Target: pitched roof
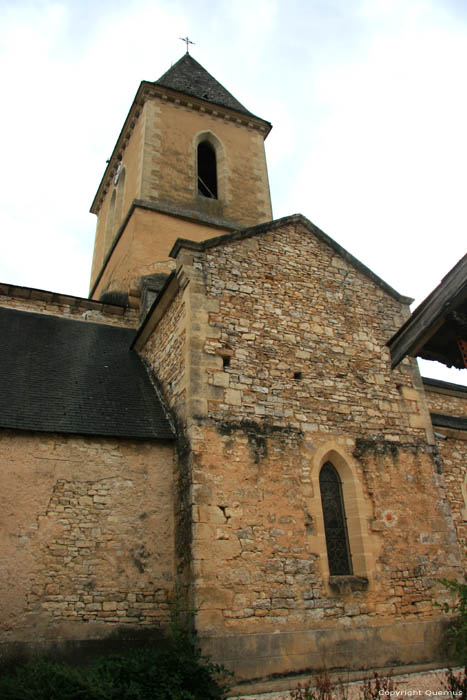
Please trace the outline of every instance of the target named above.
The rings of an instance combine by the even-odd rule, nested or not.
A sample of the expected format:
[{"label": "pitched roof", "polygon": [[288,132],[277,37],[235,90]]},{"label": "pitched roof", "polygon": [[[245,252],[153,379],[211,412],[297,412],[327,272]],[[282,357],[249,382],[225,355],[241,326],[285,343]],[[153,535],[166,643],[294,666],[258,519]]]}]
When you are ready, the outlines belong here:
[{"label": "pitched roof", "polygon": [[144,366],[138,355],[129,349],[135,332],[129,329],[8,309],[0,307],[0,427],[26,430],[119,437],[171,439],[173,433]]},{"label": "pitched roof", "polygon": [[460,416],[453,416],[442,414],[434,413],[430,414],[433,426],[438,427],[445,428],[449,428],[455,430],[463,430],[467,431],[467,418]]},{"label": "pitched roof", "polygon": [[387,343],[391,353],[392,367],[396,367],[406,355],[416,356],[429,360],[439,361],[450,367],[462,369],[466,367],[457,339],[467,340],[467,253],[448,273],[434,290],[415,310],[410,317]]},{"label": "pitched roof", "polygon": [[194,59],[191,55],[187,53],[181,58],[165,73],[154,84],[164,87],[225,107],[229,108],[242,113],[254,116]]}]

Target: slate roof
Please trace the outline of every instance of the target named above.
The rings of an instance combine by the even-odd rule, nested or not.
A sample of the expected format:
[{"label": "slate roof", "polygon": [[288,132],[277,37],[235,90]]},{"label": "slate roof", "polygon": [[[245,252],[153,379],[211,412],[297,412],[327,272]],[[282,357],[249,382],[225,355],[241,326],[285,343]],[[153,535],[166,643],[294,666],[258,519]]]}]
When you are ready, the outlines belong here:
[{"label": "slate roof", "polygon": [[445,415],[445,414],[432,413],[430,414],[433,426],[437,427],[441,427],[448,428],[456,430],[467,430],[467,418],[463,417]]},{"label": "slate roof", "polygon": [[185,54],[182,58],[177,61],[170,69],[155,82],[155,84],[222,106],[249,115],[254,116],[229,92],[216,80],[189,54]]},{"label": "slate roof", "polygon": [[465,393],[467,399],[467,386],[428,377],[422,376],[422,381],[429,391],[430,387],[452,391]]},{"label": "slate roof", "polygon": [[135,330],[9,309],[0,308],[0,427],[16,429],[114,437],[172,439],[173,433],[144,366],[138,355],[129,349]]}]

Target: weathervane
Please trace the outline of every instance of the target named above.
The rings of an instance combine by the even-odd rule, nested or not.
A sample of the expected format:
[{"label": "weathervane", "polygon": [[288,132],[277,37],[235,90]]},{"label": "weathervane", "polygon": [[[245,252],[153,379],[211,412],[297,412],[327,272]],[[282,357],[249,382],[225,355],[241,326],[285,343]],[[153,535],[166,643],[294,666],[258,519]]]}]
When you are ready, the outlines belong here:
[{"label": "weathervane", "polygon": [[181,38],[180,36],[180,40],[184,41],[186,44],[186,53],[189,54],[189,44],[195,45],[193,41],[189,40],[188,36],[184,38]]}]

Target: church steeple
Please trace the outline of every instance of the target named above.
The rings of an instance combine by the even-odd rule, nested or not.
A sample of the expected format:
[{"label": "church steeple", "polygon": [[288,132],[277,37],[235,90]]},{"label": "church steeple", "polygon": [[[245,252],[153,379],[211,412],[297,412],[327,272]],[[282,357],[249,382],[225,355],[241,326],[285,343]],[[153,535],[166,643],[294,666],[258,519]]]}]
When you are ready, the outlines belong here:
[{"label": "church steeple", "polygon": [[90,210],[98,216],[91,284],[91,296],[98,299],[106,291],[132,292],[137,289],[142,277],[170,270],[173,264],[167,255],[177,237],[201,241],[234,229],[261,223],[272,218],[264,145],[264,140],[271,128],[270,124],[252,114],[193,58],[187,53],[157,81],[141,83]]},{"label": "church steeple", "polygon": [[162,76],[157,80],[155,84],[195,97],[199,99],[249,115],[254,116],[229,92],[212,76],[187,52]]}]

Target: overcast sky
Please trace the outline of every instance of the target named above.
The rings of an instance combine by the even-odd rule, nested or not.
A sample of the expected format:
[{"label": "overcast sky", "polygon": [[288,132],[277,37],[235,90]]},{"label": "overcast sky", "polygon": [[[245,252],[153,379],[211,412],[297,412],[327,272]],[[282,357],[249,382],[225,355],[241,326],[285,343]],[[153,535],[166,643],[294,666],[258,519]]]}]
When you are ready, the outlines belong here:
[{"label": "overcast sky", "polygon": [[[188,35],[194,41],[191,54],[253,113],[272,122],[274,128],[266,142],[274,218],[301,212],[397,290],[416,299],[414,309],[466,251],[467,136],[467,2],[463,0],[169,0],[61,0],[0,0],[0,61],[3,103],[0,115],[3,163],[0,173],[0,215],[1,237],[0,281],[87,296],[95,225],[89,208],[140,81],[158,79],[185,51],[179,38]],[[466,384],[466,370],[438,376],[425,365],[422,372]]]}]

